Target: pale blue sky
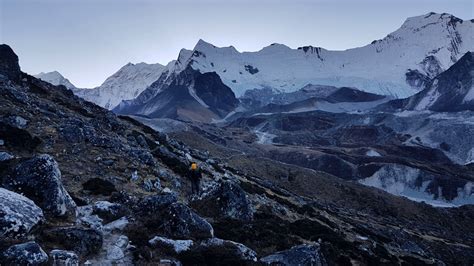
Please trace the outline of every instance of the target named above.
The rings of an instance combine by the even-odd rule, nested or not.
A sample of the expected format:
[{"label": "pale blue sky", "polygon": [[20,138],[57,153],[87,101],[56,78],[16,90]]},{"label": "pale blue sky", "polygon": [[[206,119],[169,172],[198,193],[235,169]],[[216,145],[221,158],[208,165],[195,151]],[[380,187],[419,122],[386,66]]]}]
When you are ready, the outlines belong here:
[{"label": "pale blue sky", "polygon": [[200,38],[219,46],[233,45],[240,51],[256,51],[272,43],[283,43],[293,48],[310,45],[339,50],[366,45],[375,39],[379,39],[398,28],[407,17],[424,14],[431,11],[450,13],[464,19],[472,19],[474,12],[473,0],[305,0],[239,0],[229,1],[207,0],[203,1],[179,0],[169,1],[155,0],[0,0],[0,43],[9,43],[19,56],[22,69],[30,74],[58,70],[78,87],[93,87],[99,85],[109,76],[128,62],[166,63],[176,58],[181,47],[191,49]]}]

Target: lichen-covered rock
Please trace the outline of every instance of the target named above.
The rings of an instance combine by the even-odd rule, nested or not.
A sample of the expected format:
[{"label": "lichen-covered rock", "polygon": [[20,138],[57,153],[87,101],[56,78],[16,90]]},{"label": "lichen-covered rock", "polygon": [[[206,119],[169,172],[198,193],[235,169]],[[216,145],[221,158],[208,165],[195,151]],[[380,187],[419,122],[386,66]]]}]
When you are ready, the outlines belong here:
[{"label": "lichen-covered rock", "polygon": [[187,239],[191,238],[200,239],[211,238],[214,234],[212,226],[205,220],[184,204],[178,203],[173,203],[160,213],[156,218],[161,223],[159,227],[166,236],[174,238],[182,238]]},{"label": "lichen-covered rock", "polygon": [[59,250],[55,249],[50,252],[50,257],[52,261],[52,265],[55,266],[79,266],[79,259],[76,253],[72,252],[73,251]]},{"label": "lichen-covered rock", "polygon": [[161,194],[147,196],[140,200],[136,207],[136,211],[143,214],[155,214],[163,210],[168,206],[176,202],[177,202],[177,196],[173,193],[163,193]]},{"label": "lichen-covered rock", "polygon": [[285,266],[298,265],[307,265],[318,266],[327,265],[324,258],[320,251],[320,246],[316,244],[312,245],[304,244],[303,245],[295,246],[288,250],[278,252],[268,256],[261,258],[260,261],[266,265],[281,265]]},{"label": "lichen-covered rock", "polygon": [[1,185],[8,189],[24,195],[35,202],[44,211],[46,215],[57,217],[61,216],[70,215],[75,216],[76,208],[76,204],[62,185],[61,178],[61,173],[57,163],[51,155],[43,154],[25,160],[3,173],[4,175],[1,181]]},{"label": "lichen-covered rock", "polygon": [[218,218],[225,217],[245,221],[249,221],[253,219],[253,212],[251,206],[251,204],[247,198],[245,193],[241,187],[234,183],[229,181],[223,181],[209,191],[203,193],[200,198],[194,200],[191,204],[192,207],[199,211],[199,213],[205,216]]},{"label": "lichen-covered rock", "polygon": [[43,231],[41,236],[42,240],[55,243],[55,245],[68,250],[71,250],[80,255],[85,255],[94,254],[98,252],[101,248],[103,243],[103,237],[100,231],[93,229],[89,229],[77,227],[58,227],[48,230]]},{"label": "lichen-covered rock", "polygon": [[1,255],[0,259],[1,265],[41,265],[45,264],[48,260],[48,256],[37,243],[33,242],[26,242],[28,243],[18,244],[10,247],[5,251]]},{"label": "lichen-covered rock", "polygon": [[112,203],[107,201],[98,201],[93,205],[93,209],[92,214],[97,215],[102,219],[103,219],[104,224],[118,219],[128,214],[128,212],[126,208],[120,204],[116,203]]},{"label": "lichen-covered rock", "polygon": [[199,245],[196,245],[188,251],[182,253],[179,257],[185,265],[189,264],[208,265],[244,265],[257,262],[257,253],[243,244],[227,240],[216,238],[212,238],[201,242]]},{"label": "lichen-covered rock", "polygon": [[149,244],[154,247],[156,247],[168,253],[174,254],[178,254],[188,250],[193,246],[194,242],[191,240],[176,240],[170,239],[163,237],[157,236],[149,240]]},{"label": "lichen-covered rock", "polygon": [[33,227],[39,223],[44,218],[42,210],[29,199],[23,196],[8,190],[0,188],[0,242],[4,240],[21,238],[27,235]]}]

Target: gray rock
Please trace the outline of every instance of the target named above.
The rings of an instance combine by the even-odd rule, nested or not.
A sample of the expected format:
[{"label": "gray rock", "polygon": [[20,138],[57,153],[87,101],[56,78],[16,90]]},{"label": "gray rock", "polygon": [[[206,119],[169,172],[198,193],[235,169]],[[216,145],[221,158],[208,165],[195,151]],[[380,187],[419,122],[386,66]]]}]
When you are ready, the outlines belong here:
[{"label": "gray rock", "polygon": [[95,254],[100,251],[103,243],[103,236],[98,230],[94,229],[89,229],[77,227],[59,227],[44,231],[41,236],[43,241],[54,242],[58,245],[67,250],[71,250],[80,255],[84,256],[92,254]]},{"label": "gray rock", "polygon": [[226,217],[238,220],[249,221],[253,219],[253,213],[250,202],[248,200],[245,193],[241,187],[234,183],[229,181],[223,181],[209,191],[202,194],[201,197],[193,201],[190,205],[194,208],[201,214],[208,217]]},{"label": "gray rock", "polygon": [[178,254],[186,251],[190,249],[194,244],[195,243],[191,240],[176,240],[170,239],[163,237],[157,236],[149,240],[149,244],[154,247],[156,247],[165,252],[172,254]]},{"label": "gray rock", "polygon": [[104,221],[104,224],[118,219],[128,214],[128,213],[125,207],[118,203],[113,203],[106,201],[97,201],[93,206],[93,210],[92,214],[97,215]]},{"label": "gray rock", "polygon": [[18,244],[10,247],[5,251],[3,253],[0,260],[2,263],[2,265],[38,265],[45,264],[48,260],[48,256],[37,243],[33,242],[26,242],[28,243]]},{"label": "gray rock", "polygon": [[243,244],[227,240],[216,238],[212,238],[204,241],[199,244],[194,246],[192,249],[181,254],[180,258],[185,265],[189,264],[208,265],[245,265],[255,263],[257,262],[257,253]]},{"label": "gray rock", "polygon": [[0,152],[0,162],[3,161],[9,160],[14,158],[14,156],[7,152]]},{"label": "gray rock", "polygon": [[214,233],[212,226],[206,221],[185,205],[180,203],[173,203],[166,209],[160,215],[157,220],[160,220],[161,224],[160,228],[161,228],[166,235],[173,238],[182,238],[187,239],[191,238],[200,239],[210,238],[213,237]]},{"label": "gray rock", "polygon": [[43,220],[44,216],[42,210],[34,204],[34,202],[27,198],[14,192],[1,188],[0,189],[0,242],[4,240],[19,239],[27,235],[33,227]]},{"label": "gray rock", "polygon": [[50,252],[50,257],[52,260],[52,265],[55,266],[79,266],[79,259],[76,253],[72,252],[73,251],[59,250],[55,249]]},{"label": "gray rock", "polygon": [[171,193],[163,193],[161,194],[147,196],[140,200],[140,201],[135,208],[137,212],[144,214],[155,214],[163,210],[168,206],[176,202],[177,202],[177,197],[175,194]]},{"label": "gray rock", "polygon": [[305,265],[318,266],[327,265],[323,256],[320,250],[320,246],[317,244],[312,245],[304,244],[303,245],[295,246],[288,250],[278,252],[268,256],[261,258],[260,261],[266,265],[282,265],[286,266],[297,265]]},{"label": "gray rock", "polygon": [[23,161],[11,169],[7,170],[6,174],[3,178],[1,185],[10,190],[23,194],[32,200],[43,209],[46,215],[56,216],[54,217],[69,215],[75,216],[76,205],[68,193],[63,186],[61,180],[61,174],[57,163],[51,155],[42,154]]},{"label": "gray rock", "polygon": [[10,115],[12,116],[8,116],[1,119],[3,122],[11,126],[19,129],[23,129],[27,126],[28,122],[26,119],[20,116],[14,115]]},{"label": "gray rock", "polygon": [[143,183],[143,187],[146,191],[150,192],[155,191],[160,191],[161,189],[161,183],[159,179],[154,179],[146,178]]}]

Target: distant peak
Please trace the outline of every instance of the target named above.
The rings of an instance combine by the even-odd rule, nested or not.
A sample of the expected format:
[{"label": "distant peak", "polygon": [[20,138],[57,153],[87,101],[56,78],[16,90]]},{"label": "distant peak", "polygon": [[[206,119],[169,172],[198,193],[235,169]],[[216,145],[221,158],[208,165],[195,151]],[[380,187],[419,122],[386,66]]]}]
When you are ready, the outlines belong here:
[{"label": "distant peak", "polygon": [[194,50],[198,50],[210,48],[216,48],[216,46],[212,45],[212,44],[205,41],[201,39],[200,38],[194,48]]},{"label": "distant peak", "polygon": [[428,14],[422,15],[407,18],[404,23],[403,22],[402,28],[409,28],[413,29],[417,28],[421,28],[431,24],[442,23],[451,23],[449,24],[463,23],[463,20],[451,14],[445,13],[441,13],[429,12]]},{"label": "distant peak", "polygon": [[291,48],[283,44],[277,43],[273,43],[261,49],[261,51],[280,51],[291,50]]}]

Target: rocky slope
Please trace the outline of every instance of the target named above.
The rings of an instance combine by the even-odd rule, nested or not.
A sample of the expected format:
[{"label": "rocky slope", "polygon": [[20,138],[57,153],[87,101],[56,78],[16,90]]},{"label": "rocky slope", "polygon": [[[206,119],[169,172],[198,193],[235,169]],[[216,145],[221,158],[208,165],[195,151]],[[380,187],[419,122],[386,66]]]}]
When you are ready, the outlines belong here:
[{"label": "rocky slope", "polygon": [[[127,117],[118,117],[107,110],[78,98],[62,86],[54,86],[21,72],[16,55],[7,45],[0,45],[0,92],[3,97],[0,103],[0,198],[0,260],[2,264],[81,264],[87,261],[93,264],[122,264],[221,265],[290,264],[296,258],[303,263],[311,262],[315,265],[434,264],[470,265],[474,262],[472,206],[448,209],[440,209],[401,198],[326,174],[264,158],[257,160],[218,145],[199,134],[187,135],[186,141],[209,151],[192,148]],[[190,184],[185,177],[189,158],[198,162],[203,172],[203,193],[192,198],[188,193]]]}]

